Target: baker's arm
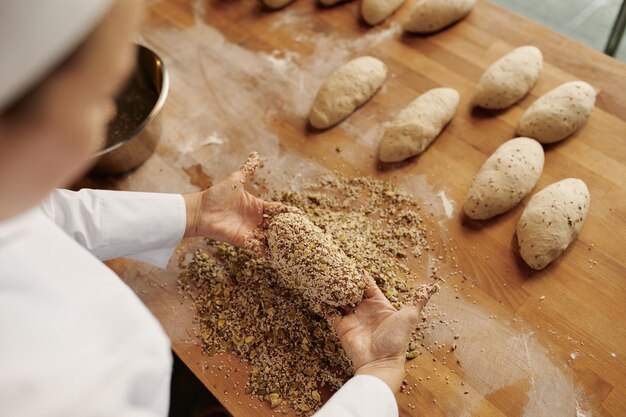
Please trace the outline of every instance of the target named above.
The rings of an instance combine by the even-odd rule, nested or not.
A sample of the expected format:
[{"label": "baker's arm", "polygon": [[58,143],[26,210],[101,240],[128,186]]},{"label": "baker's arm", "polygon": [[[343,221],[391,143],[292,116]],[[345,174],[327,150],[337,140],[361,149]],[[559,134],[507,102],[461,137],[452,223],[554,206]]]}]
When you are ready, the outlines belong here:
[{"label": "baker's arm", "polygon": [[313,417],[398,417],[398,412],[397,403],[393,393],[388,385],[377,377],[366,375],[357,375],[352,378],[338,391],[332,396],[329,400]]},{"label": "baker's arm", "polygon": [[105,260],[123,256],[143,261],[162,267],[166,265],[173,251],[184,235],[186,224],[185,202],[182,195],[175,194],[128,192],[84,189],[77,192],[62,190],[53,191],[40,207],[58,225],[77,241],[100,259]]},{"label": "baker's arm", "polygon": [[275,212],[288,209],[281,204],[262,200],[245,191],[244,184],[254,173],[259,163],[258,154],[252,153],[242,167],[224,180],[203,191],[181,195],[171,194],[107,191],[86,189],[76,192],[56,189],[41,206],[42,210],[72,237],[98,257],[104,260],[122,256],[141,260],[161,267],[165,266],[179,241],[184,237],[205,237],[240,246],[244,244],[246,236],[259,227],[266,212]]}]

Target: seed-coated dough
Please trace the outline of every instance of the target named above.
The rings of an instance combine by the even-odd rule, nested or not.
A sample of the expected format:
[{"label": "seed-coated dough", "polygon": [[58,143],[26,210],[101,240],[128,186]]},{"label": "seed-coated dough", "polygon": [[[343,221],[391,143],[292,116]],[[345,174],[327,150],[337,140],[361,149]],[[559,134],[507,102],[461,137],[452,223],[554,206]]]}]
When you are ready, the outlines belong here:
[{"label": "seed-coated dough", "polygon": [[469,218],[480,220],[487,219],[507,211],[518,205],[521,200],[532,190],[542,173],[544,162],[544,154],[543,147],[534,139],[520,137],[508,141],[501,145],[485,162],[476,175],[465,198],[464,211]]},{"label": "seed-coated dough", "polygon": [[583,81],[575,81],[562,84],[539,98],[525,111],[517,126],[517,135],[531,137],[544,144],[556,142],[566,138],[582,127],[587,120],[595,105],[596,93],[592,86]]},{"label": "seed-coated dough", "polygon": [[563,253],[577,236],[588,213],[590,200],[588,188],[581,179],[568,178],[552,184],[534,195],[525,209],[518,222],[516,232],[521,255],[525,262],[532,268],[538,270],[542,269]]},{"label": "seed-coated dough", "polygon": [[322,312],[326,306],[339,307],[356,304],[362,299],[364,290],[368,283],[366,275],[358,269],[354,261],[348,257],[332,239],[304,215],[297,213],[285,213],[277,215],[270,220],[267,230],[267,238],[270,256],[276,268],[282,285],[295,290],[304,296],[313,311]]}]

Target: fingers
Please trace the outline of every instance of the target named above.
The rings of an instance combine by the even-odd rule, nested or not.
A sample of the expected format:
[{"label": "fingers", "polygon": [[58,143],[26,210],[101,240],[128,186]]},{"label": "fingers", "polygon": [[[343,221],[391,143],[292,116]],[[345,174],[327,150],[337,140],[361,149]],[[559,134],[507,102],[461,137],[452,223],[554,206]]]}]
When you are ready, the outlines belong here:
[{"label": "fingers", "polygon": [[376,298],[381,296],[385,297],[384,296],[379,288],[375,282],[369,282],[367,287],[365,289],[364,294],[364,298]]},{"label": "fingers", "polygon": [[343,315],[346,316],[356,312],[356,306],[345,306],[341,307],[341,309],[343,311]]},{"label": "fingers", "polygon": [[334,329],[336,329],[336,327],[339,323],[341,320],[341,314],[337,311],[333,309],[329,310],[324,313],[324,317],[330,326]]},{"label": "fingers", "polygon": [[405,326],[407,331],[411,331],[419,324],[421,312],[432,295],[436,293],[439,289],[439,285],[435,283],[436,284],[423,284],[412,289],[408,299],[407,298],[408,303],[402,308],[398,312],[400,322]]},{"label": "fingers", "polygon": [[270,219],[279,214],[285,213],[289,213],[304,214],[299,208],[291,206],[286,205],[282,203],[276,202],[272,202],[264,201],[264,205],[263,212],[264,216],[268,219]]},{"label": "fingers", "polygon": [[[287,206],[281,203],[275,202],[269,202],[255,198],[255,201],[260,202],[259,206],[260,216],[260,221],[254,226],[255,228],[247,232],[243,237],[243,246],[244,248],[269,259],[269,249],[267,241],[267,231],[266,231],[269,221],[275,216],[280,213],[297,211],[298,209],[293,207]],[[233,175],[241,172],[239,171]]]},{"label": "fingers", "polygon": [[417,307],[421,310],[427,303],[431,297],[433,295],[438,292],[440,288],[439,284],[435,283],[431,283],[429,284],[423,284],[418,286],[414,288],[410,291],[409,299],[412,299],[412,304]]},{"label": "fingers", "polygon": [[364,296],[366,298],[372,298],[376,296],[377,292],[381,292],[377,285],[374,279],[369,275],[367,275],[367,279],[368,283],[366,289],[365,287]]},{"label": "fingers", "polygon": [[269,253],[267,245],[267,239],[265,233],[257,229],[249,232],[244,235],[243,245],[242,246],[246,249],[252,252],[260,255],[266,258],[269,258]]},{"label": "fingers", "polygon": [[270,202],[261,200],[263,205],[262,214],[262,218],[261,223],[257,226],[262,229],[265,229],[269,223],[273,218],[279,214],[286,213],[302,213],[300,209],[277,202]]},{"label": "fingers", "polygon": [[263,213],[267,218],[271,218],[279,214],[289,212],[290,207],[278,202],[273,202],[263,201]]},{"label": "fingers", "polygon": [[254,174],[260,163],[259,161],[259,157],[257,152],[251,152],[246,161],[240,168],[238,171],[236,171],[229,176],[229,180],[243,184],[245,184]]},{"label": "fingers", "polygon": [[387,299],[378,286],[375,281],[372,277],[368,275],[368,285],[364,292],[364,298],[371,299],[379,300],[384,302],[389,303],[388,299]]}]

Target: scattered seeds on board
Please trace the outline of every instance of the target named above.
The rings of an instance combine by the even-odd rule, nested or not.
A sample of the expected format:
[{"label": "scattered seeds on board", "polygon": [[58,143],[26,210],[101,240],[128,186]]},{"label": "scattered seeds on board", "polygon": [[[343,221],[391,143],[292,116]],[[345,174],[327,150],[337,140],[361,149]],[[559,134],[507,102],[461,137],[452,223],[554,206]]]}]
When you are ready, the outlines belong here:
[{"label": "scattered seeds on board", "polygon": [[[310,305],[301,294],[280,286],[281,280],[272,262],[245,250],[224,243],[208,240],[205,248],[196,251],[190,261],[181,260],[180,282],[182,290],[193,298],[200,327],[200,336],[204,351],[211,356],[224,351],[232,352],[249,365],[249,373],[245,392],[267,403],[281,413],[286,405],[300,415],[310,416],[322,406],[327,389],[336,390],[353,374],[352,366],[335,334],[322,317],[306,307]],[[404,263],[409,258],[417,259],[434,246],[417,202],[390,183],[368,178],[349,178],[330,176],[322,178],[302,191],[288,191],[276,192],[268,198],[299,208],[316,226],[329,235],[358,268],[372,276],[383,293],[395,308],[400,308],[409,300],[430,296],[437,288],[436,284],[413,289],[417,278]],[[422,354],[424,330],[435,325],[427,322],[427,307],[407,349],[407,361]],[[435,268],[429,274],[430,282],[443,281]]]}]

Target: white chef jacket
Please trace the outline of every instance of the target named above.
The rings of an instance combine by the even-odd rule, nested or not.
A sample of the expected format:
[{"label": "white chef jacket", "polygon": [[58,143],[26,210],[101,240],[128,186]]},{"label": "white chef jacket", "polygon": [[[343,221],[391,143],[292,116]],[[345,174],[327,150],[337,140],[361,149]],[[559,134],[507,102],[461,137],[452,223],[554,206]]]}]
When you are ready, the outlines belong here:
[{"label": "white chef jacket", "polygon": [[[123,256],[140,260],[164,267],[185,231],[185,205],[181,195],[87,190],[76,192],[56,190],[38,207],[0,223],[0,415],[14,417],[49,416],[70,417],[113,416],[130,417],[167,416],[172,359],[169,340],[158,322],[136,296],[101,260]],[[398,412],[394,395],[384,382],[373,376],[357,376],[348,381],[314,417],[396,417]]]}]

